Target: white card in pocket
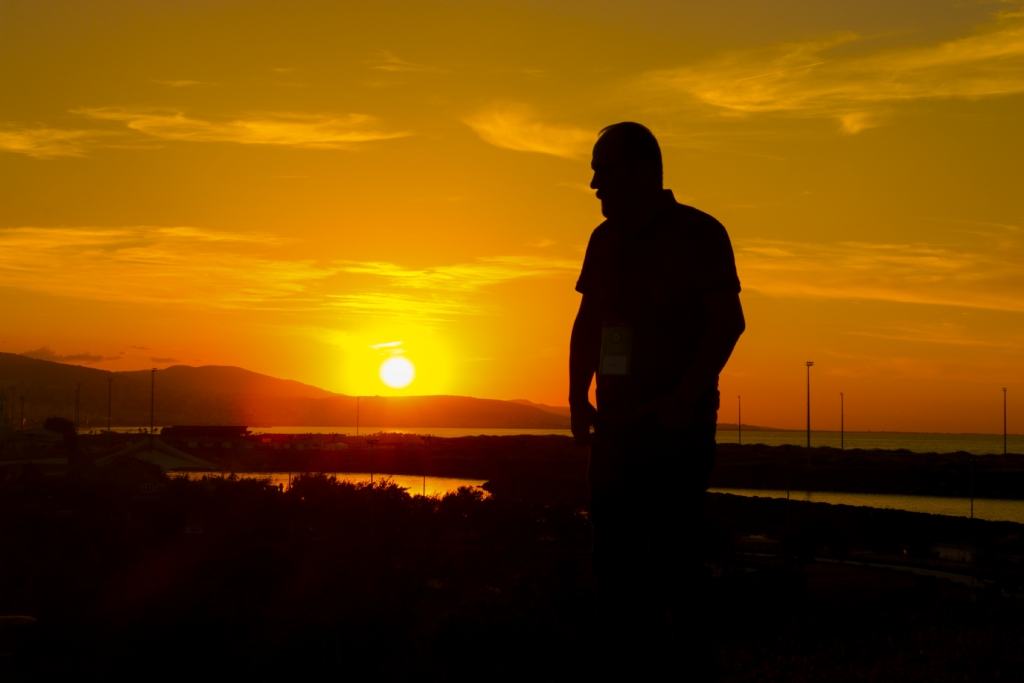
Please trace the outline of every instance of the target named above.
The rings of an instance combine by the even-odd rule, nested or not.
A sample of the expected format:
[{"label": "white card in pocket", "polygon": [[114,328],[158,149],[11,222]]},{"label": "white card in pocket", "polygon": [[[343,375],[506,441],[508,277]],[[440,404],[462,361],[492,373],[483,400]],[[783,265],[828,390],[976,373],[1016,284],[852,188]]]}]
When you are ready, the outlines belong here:
[{"label": "white card in pocket", "polygon": [[605,326],[602,330],[602,341],[599,371],[601,375],[628,376],[630,369],[632,338],[632,329],[628,327],[614,326]]}]

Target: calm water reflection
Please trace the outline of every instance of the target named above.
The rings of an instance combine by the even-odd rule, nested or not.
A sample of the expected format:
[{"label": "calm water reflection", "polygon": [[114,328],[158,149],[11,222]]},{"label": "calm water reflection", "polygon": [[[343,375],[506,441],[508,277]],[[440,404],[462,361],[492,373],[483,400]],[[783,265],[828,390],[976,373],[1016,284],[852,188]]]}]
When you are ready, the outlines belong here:
[{"label": "calm water reflection", "polygon": [[[902,449],[920,453],[948,453],[963,451],[977,455],[1003,454],[1003,435],[964,434],[897,433],[893,432],[846,432],[841,441],[846,448],[897,450]],[[805,431],[753,431],[744,429],[742,436],[743,444],[762,444],[770,446],[789,445],[805,446],[807,442]],[[811,432],[811,447],[825,446],[839,448],[841,444],[840,432]],[[1009,453],[1024,453],[1024,436],[1012,434],[1006,439]],[[738,431],[719,430],[716,435],[717,443],[737,443]]]},{"label": "calm water reflection", "polygon": [[[970,498],[880,494],[792,491],[789,497],[794,500],[899,510],[950,516],[970,517]],[[388,479],[407,490],[410,495],[443,495],[463,487],[480,487],[487,480],[374,473],[374,481]],[[1024,524],[1024,500],[974,499],[974,514],[976,518],[992,521],[1007,521]],[[297,473],[278,472],[235,472],[235,477],[250,479],[268,479],[274,486],[281,485],[286,491]],[[713,488],[709,491],[750,497],[787,498],[786,490]],[[338,480],[356,483],[370,481],[370,472],[360,473],[336,473]],[[198,472],[178,473],[171,472],[172,477],[186,476],[193,480],[209,477],[228,476],[223,474]]]},{"label": "calm water reflection", "polygon": [[[805,501],[900,510],[941,515],[970,517],[970,498],[960,498],[905,495],[820,492],[793,491],[789,494],[791,499]],[[1024,523],[1024,500],[974,499],[974,514],[976,518],[992,521],[1005,521]],[[710,491],[752,497],[787,498],[787,492],[783,490],[728,489],[710,489]]]},{"label": "calm water reflection", "polygon": [[[442,495],[455,491],[461,487],[480,487],[486,480],[423,476],[374,473],[373,478],[375,482],[387,479],[406,489],[410,495]],[[281,485],[287,491],[292,480],[299,473],[277,472],[235,472],[235,477],[249,479],[269,479],[273,486]],[[325,473],[329,476],[335,476],[340,480],[354,483],[370,481],[371,475],[367,473]],[[191,472],[173,473],[169,476],[186,476],[190,479],[197,480],[207,477],[228,476],[217,473]]]}]

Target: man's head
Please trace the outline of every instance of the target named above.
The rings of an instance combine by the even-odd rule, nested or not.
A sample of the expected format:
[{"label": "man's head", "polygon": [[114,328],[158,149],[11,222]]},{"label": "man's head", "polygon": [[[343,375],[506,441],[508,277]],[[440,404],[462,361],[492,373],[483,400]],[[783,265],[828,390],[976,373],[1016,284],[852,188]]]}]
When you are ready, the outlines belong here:
[{"label": "man's head", "polygon": [[623,122],[608,126],[601,131],[593,150],[592,167],[594,174],[591,184],[602,204],[602,214],[608,218],[626,218],[640,207],[654,200],[662,190],[663,176],[661,152],[657,140],[648,128],[638,123]]}]

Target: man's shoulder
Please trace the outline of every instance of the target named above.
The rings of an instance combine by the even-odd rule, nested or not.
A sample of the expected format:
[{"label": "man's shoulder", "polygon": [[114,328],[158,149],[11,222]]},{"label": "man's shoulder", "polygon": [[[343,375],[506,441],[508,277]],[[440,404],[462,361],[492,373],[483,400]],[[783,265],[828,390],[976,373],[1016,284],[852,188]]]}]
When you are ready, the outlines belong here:
[{"label": "man's shoulder", "polygon": [[613,221],[610,219],[606,219],[595,227],[592,232],[592,236],[597,236],[604,235],[610,232],[614,229],[613,225]]},{"label": "man's shoulder", "polygon": [[685,227],[698,230],[725,230],[724,226],[715,218],[709,214],[692,206],[676,202],[671,208],[668,214],[671,222],[680,227]]},{"label": "man's shoulder", "polygon": [[606,219],[593,229],[590,238],[588,248],[592,248],[596,245],[600,245],[612,238],[613,234],[616,230],[614,222],[610,219]]}]

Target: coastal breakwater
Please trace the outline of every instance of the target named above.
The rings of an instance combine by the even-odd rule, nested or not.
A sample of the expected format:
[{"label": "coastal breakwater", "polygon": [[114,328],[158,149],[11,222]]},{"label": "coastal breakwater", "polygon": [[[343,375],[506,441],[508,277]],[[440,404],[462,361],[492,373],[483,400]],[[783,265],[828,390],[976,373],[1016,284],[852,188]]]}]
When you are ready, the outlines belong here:
[{"label": "coastal breakwater", "polygon": [[[571,502],[586,501],[588,449],[575,446],[571,438],[558,435],[485,436],[425,439],[413,434],[384,434],[371,437],[332,436],[331,446],[304,435],[289,435],[269,444],[267,434],[227,449],[221,442],[181,442],[174,445],[217,464],[224,472],[386,472],[394,474],[486,480],[490,490],[502,490],[533,498],[555,496]],[[1024,455],[973,456],[967,453],[927,454],[893,451],[754,445],[720,444],[709,484],[713,488],[809,491],[982,498],[1024,500]]]}]

